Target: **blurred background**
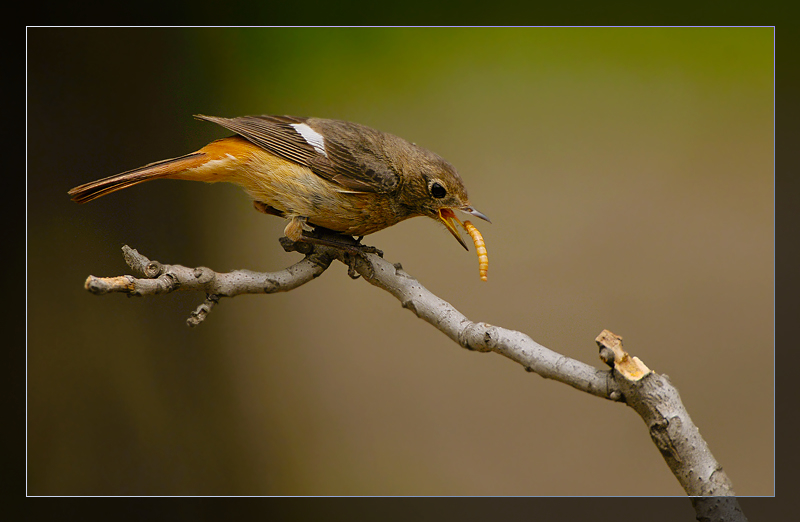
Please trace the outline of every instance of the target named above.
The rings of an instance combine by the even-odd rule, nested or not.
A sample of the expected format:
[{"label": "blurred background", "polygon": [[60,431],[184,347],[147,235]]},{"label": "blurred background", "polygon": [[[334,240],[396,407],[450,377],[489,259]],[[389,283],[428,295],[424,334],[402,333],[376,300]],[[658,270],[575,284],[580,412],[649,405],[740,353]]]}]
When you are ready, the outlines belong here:
[{"label": "blurred background", "polygon": [[158,180],[78,207],[65,193],[75,185],[192,151],[229,133],[191,115],[291,114],[352,120],[401,136],[446,157],[462,174],[474,205],[494,220],[480,226],[490,254],[489,282],[480,282],[474,250],[467,254],[443,228],[424,218],[410,220],[366,238],[430,289],[472,319],[522,331],[552,350],[601,368],[594,339],[604,327],[624,337],[626,350],[670,378],[739,495],[774,495],[773,334],[773,32],[772,28],[130,29],[31,29],[27,30],[27,434],[28,494],[42,495],[683,495],[639,418],[631,409],[540,378],[498,355],[466,352],[377,288],[346,276],[346,267],[335,263],[322,277],[288,294],[224,299],[201,326],[190,330],[184,322],[204,296],[178,293],[152,298],[89,295],[83,288],[85,277],[130,274],[120,255],[123,243],[160,262],[227,269],[278,270],[301,259],[279,248],[284,221],[257,212],[237,187]]}]

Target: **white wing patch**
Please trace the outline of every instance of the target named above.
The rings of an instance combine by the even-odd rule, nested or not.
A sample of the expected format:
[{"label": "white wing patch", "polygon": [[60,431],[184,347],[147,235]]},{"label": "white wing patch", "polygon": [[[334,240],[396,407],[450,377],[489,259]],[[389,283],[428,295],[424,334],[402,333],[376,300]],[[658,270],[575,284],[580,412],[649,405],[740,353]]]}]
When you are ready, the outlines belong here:
[{"label": "white wing patch", "polygon": [[324,137],[320,134],[304,123],[298,124],[290,124],[304,139],[311,146],[319,153],[327,157],[327,153],[325,149]]}]

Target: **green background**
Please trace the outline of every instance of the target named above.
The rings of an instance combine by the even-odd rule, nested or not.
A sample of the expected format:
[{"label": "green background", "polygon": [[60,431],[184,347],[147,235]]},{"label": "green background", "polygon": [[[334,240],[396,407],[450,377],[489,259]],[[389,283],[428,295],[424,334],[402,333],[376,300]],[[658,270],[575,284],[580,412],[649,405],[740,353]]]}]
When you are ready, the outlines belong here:
[{"label": "green background", "polygon": [[446,157],[461,172],[474,205],[494,220],[481,226],[490,256],[489,283],[479,282],[474,252],[465,253],[443,228],[426,219],[409,220],[365,239],[470,318],[522,331],[550,349],[599,367],[594,338],[605,327],[624,337],[626,350],[671,379],[739,496],[774,494],[773,253],[773,29],[765,28],[163,29],[28,29],[28,260],[28,494],[50,495],[682,495],[681,489],[650,440],[645,425],[630,409],[537,377],[498,355],[466,352],[403,308],[392,297],[359,280],[350,281],[342,264],[333,265],[322,277],[288,294],[225,299],[198,329],[183,324],[203,296],[184,294],[138,299],[90,296],[82,287],[85,276],[129,273],[119,251],[124,243],[161,262],[227,269],[277,270],[299,260],[278,246],[283,220],[258,214],[237,187],[169,181],[141,185],[80,207],[65,194],[74,185],[194,150],[227,132],[190,115],[292,114],[353,120],[407,138]]}]

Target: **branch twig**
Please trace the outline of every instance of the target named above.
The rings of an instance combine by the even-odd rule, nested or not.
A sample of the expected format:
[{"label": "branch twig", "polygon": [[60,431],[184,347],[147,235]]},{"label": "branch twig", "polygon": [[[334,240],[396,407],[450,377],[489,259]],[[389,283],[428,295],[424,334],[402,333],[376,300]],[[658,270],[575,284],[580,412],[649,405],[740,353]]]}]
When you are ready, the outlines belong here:
[{"label": "branch twig", "polygon": [[348,266],[351,277],[361,276],[370,283],[392,294],[401,304],[466,349],[484,352],[495,352],[520,364],[528,371],[602,398],[625,403],[640,415],[647,425],[651,438],[685,491],[690,496],[699,521],[746,521],[735,497],[731,482],[714,457],[684,407],[677,391],[666,376],[653,372],[636,357],[630,357],[622,348],[622,339],[606,330],[595,339],[600,349],[600,358],[610,366],[611,370],[602,370],[559,354],[542,346],[523,333],[480,322],[472,322],[447,302],[432,293],[402,269],[400,264],[392,264],[373,254],[356,255],[336,247],[292,242],[282,238],[283,249],[305,253],[304,259],[281,271],[270,273],[259,273],[246,270],[219,273],[205,267],[191,268],[152,261],[127,246],[122,249],[127,264],[144,278],[127,275],[107,278],[89,277],[84,285],[91,293],[102,294],[115,292],[138,296],[162,294],[178,290],[203,291],[207,297],[186,322],[191,326],[200,324],[222,297],[233,297],[237,295],[289,291],[321,275],[335,258]]},{"label": "branch twig", "polygon": [[322,274],[330,265],[334,258],[323,252],[311,252],[304,259],[281,271],[269,273],[262,273],[245,270],[238,270],[226,273],[219,273],[205,267],[190,268],[179,265],[167,265],[149,259],[126,245],[122,247],[124,259],[130,268],[144,277],[140,278],[128,275],[112,277],[102,277],[88,276],[84,285],[89,292],[98,295],[110,293],[124,293],[130,296],[141,296],[158,295],[179,290],[201,291],[207,295],[206,300],[195,310],[187,321],[188,326],[197,326],[205,319],[221,297],[233,297],[237,295],[284,292],[292,290],[312,280]]}]

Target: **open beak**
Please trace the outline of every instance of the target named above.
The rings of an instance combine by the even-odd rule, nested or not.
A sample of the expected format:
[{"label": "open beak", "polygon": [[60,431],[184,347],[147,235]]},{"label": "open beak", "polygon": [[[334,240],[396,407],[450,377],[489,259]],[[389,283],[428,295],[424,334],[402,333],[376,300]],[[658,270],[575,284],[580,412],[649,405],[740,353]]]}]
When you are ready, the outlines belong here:
[{"label": "open beak", "polygon": [[450,208],[443,208],[438,211],[438,216],[439,218],[450,232],[465,249],[469,250],[466,243],[461,237],[455,225],[456,221],[463,226],[463,225]]},{"label": "open beak", "polygon": [[[452,209],[446,208],[438,210],[438,216],[448,230],[466,250],[470,250],[467,245],[460,235],[458,230],[455,226],[457,222],[463,228],[463,224],[454,213]],[[458,209],[491,223],[488,217],[470,206],[466,206]]]}]

